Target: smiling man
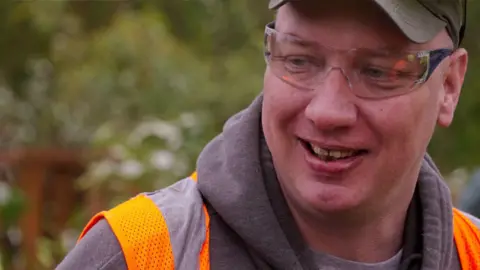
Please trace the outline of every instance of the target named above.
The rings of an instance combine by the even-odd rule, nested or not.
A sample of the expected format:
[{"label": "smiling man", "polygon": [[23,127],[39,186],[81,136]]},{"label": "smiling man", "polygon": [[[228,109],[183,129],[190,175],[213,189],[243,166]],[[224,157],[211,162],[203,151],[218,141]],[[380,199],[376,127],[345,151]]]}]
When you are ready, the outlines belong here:
[{"label": "smiling man", "polygon": [[480,221],[453,208],[448,188],[426,150],[436,126],[448,127],[453,120],[467,68],[468,54],[459,45],[463,37],[466,5],[460,0],[347,0],[326,1],[306,0],[287,1],[270,0],[270,8],[277,10],[277,18],[265,30],[265,57],[267,65],[263,91],[248,108],[229,119],[222,133],[207,145],[198,159],[197,172],[190,177],[162,190],[140,195],[109,211],[99,214],[88,224],[78,244],[57,269],[245,269],[446,270],[480,269]]}]

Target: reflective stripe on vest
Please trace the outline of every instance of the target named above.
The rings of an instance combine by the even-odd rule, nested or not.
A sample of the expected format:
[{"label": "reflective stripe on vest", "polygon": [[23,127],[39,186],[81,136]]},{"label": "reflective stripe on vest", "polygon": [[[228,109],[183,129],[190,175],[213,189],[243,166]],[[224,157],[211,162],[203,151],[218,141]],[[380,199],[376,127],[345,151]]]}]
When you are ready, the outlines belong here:
[{"label": "reflective stripe on vest", "polygon": [[[170,187],[166,193],[163,189],[157,193],[137,196],[125,202],[110,210],[99,213],[89,222],[80,236],[79,240],[100,220],[105,218],[111,227],[119,242],[123,252],[127,266],[129,270],[144,270],[148,269],[171,270],[195,269],[206,270],[210,269],[209,244],[209,215],[196,187],[197,176],[195,172],[191,177],[180,181]],[[480,270],[480,230],[460,211],[454,208],[453,215],[454,238],[458,253],[462,270]],[[173,201],[181,203],[171,205]],[[195,216],[195,212],[201,214]]]},{"label": "reflective stripe on vest", "polygon": [[153,193],[141,194],[119,205],[108,211],[101,212],[91,219],[80,236],[79,241],[100,219],[105,219],[109,224],[119,243],[125,258],[126,263],[129,270],[162,269],[188,270],[193,269],[210,270],[209,249],[209,216],[196,186],[196,178],[193,174],[192,177],[179,181],[168,188]]},{"label": "reflective stripe on vest", "polygon": [[461,212],[455,208],[453,210],[453,220],[454,236],[455,242],[461,265],[461,269],[468,270],[480,270],[480,229],[472,223],[472,221]]}]

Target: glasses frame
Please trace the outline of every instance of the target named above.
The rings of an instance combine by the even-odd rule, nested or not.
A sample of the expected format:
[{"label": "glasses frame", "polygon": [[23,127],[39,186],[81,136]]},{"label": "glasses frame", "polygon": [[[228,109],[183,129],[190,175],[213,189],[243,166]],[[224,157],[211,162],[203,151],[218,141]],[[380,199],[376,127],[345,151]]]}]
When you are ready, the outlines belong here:
[{"label": "glasses frame", "polygon": [[[405,53],[410,53],[418,57],[427,57],[427,67],[424,74],[418,79],[414,83],[408,91],[404,93],[397,95],[402,95],[413,91],[420,86],[426,82],[431,76],[435,70],[443,60],[450,56],[454,51],[454,49],[448,48],[441,48],[437,49],[428,50],[412,51],[402,51]],[[264,58],[267,65],[270,65],[270,52],[268,52],[267,47],[268,37],[273,34],[290,35],[288,34],[279,32],[275,28],[275,21],[269,23],[265,26],[264,39]],[[347,51],[353,51],[358,49],[353,48]],[[379,99],[391,97],[390,95],[385,97],[382,97]],[[362,98],[366,97],[361,96]]]}]

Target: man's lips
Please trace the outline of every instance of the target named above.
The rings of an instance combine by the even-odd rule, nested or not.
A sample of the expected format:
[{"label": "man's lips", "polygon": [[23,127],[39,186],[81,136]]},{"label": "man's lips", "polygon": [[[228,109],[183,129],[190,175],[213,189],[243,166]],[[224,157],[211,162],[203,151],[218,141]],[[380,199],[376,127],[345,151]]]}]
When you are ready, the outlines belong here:
[{"label": "man's lips", "polygon": [[325,174],[335,174],[349,170],[356,166],[369,152],[369,150],[360,147],[336,144],[327,144],[313,143],[313,142],[300,139],[300,143],[305,151],[305,159],[308,165],[315,171]]},{"label": "man's lips", "polygon": [[308,140],[299,139],[303,146],[309,151],[313,154],[321,157],[324,156],[330,156],[334,158],[339,158],[351,156],[361,154],[368,152],[368,150],[364,147],[358,146],[351,144],[329,144],[316,142]]}]

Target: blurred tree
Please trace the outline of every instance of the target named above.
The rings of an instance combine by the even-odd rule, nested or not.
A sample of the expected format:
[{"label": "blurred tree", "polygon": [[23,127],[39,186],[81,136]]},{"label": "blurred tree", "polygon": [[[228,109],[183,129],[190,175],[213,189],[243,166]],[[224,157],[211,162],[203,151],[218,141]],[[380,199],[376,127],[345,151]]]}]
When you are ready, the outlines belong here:
[{"label": "blurred tree", "polygon": [[[247,17],[247,12],[227,4],[220,7],[205,2],[191,1],[185,6],[168,6],[167,0],[154,8],[147,0],[138,4],[128,1],[118,1],[94,5],[90,2],[53,1],[49,2],[17,2],[7,13],[13,22],[5,32],[2,52],[17,49],[12,60],[0,68],[4,80],[0,82],[1,148],[52,146],[66,148],[87,147],[107,149],[109,155],[93,164],[79,181],[79,187],[87,191],[99,192],[107,207],[115,204],[138,192],[160,188],[184,176],[194,169],[195,159],[204,144],[219,131],[226,118],[246,105],[260,91],[263,62],[260,42],[262,29],[257,29]],[[72,220],[72,225],[78,232],[92,214],[84,206]],[[40,241],[39,245],[45,245],[39,257],[47,269],[52,262],[45,253],[55,246],[46,241]],[[198,14],[198,17],[178,17],[173,14]],[[215,12],[226,12],[221,18],[215,18]],[[235,22],[240,18],[249,24]],[[205,13],[198,12],[202,6]],[[30,46],[16,46],[24,43]]]}]

